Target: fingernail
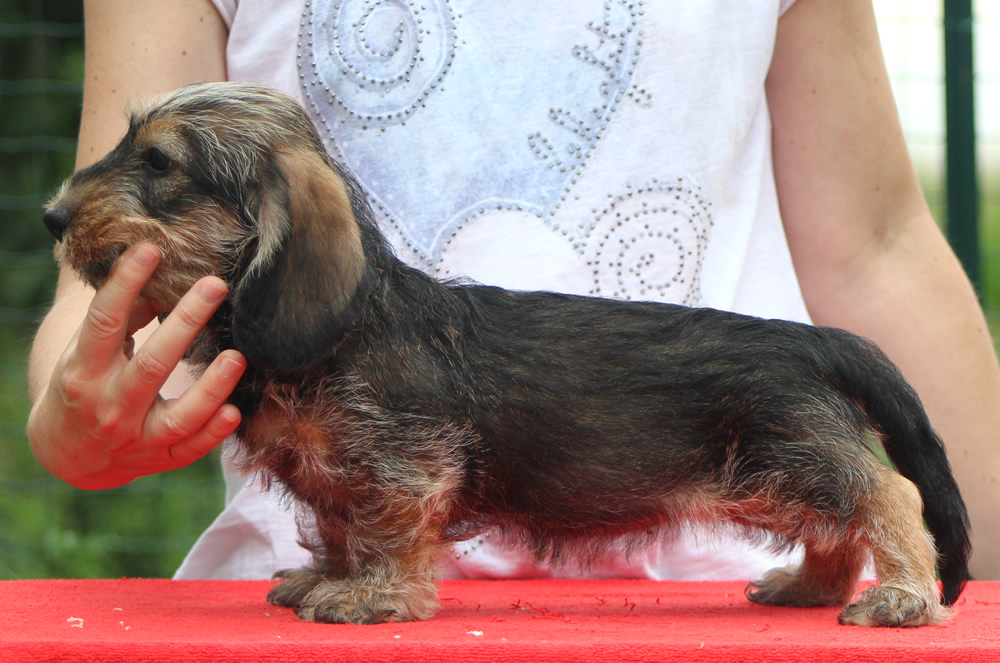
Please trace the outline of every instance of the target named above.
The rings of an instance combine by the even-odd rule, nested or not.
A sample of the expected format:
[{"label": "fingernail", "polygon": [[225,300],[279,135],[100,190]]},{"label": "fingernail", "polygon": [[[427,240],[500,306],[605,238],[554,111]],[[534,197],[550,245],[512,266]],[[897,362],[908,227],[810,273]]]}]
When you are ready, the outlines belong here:
[{"label": "fingernail", "polygon": [[223,356],[219,366],[219,373],[226,378],[230,378],[238,376],[242,372],[244,368],[242,363],[228,356]]},{"label": "fingernail", "polygon": [[147,245],[139,245],[133,254],[136,262],[147,266],[155,263],[158,258],[158,254],[154,249]]},{"label": "fingernail", "polygon": [[197,290],[199,296],[206,302],[212,304],[216,304],[226,297],[226,289],[214,281],[209,280],[199,283]]}]

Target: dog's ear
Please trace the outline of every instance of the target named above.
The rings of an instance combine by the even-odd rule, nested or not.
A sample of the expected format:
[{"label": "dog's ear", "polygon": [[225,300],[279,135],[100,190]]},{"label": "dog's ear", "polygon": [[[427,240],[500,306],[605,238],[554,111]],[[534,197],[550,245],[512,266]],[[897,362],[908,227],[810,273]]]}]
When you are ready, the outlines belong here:
[{"label": "dog's ear", "polygon": [[256,215],[257,233],[256,251],[233,293],[232,333],[235,347],[243,353],[251,364],[263,369],[288,373],[308,368],[329,356],[353,317],[351,304],[364,273],[365,263],[360,230],[356,222],[346,184],[322,156],[311,151],[299,149],[276,153],[261,175]]}]

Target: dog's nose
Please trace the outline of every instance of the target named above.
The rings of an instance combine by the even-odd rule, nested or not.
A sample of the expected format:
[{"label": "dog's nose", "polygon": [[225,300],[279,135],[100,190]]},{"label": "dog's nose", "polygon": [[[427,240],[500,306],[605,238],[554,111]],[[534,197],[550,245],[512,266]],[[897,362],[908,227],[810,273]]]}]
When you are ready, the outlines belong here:
[{"label": "dog's nose", "polygon": [[64,233],[72,218],[72,214],[67,208],[57,205],[46,210],[43,219],[45,225],[51,233],[57,240],[61,241]]}]

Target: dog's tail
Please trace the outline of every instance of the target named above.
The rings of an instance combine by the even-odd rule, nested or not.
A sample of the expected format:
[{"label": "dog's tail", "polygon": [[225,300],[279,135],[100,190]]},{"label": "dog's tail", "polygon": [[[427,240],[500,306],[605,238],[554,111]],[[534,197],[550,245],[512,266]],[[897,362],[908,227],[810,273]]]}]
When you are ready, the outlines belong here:
[{"label": "dog's tail", "polygon": [[918,396],[883,352],[873,344],[846,332],[831,329],[824,332],[833,340],[833,348],[837,355],[834,374],[838,376],[841,388],[861,405],[879,434],[886,453],[899,472],[916,485],[922,495],[924,520],[935,542],[938,554],[938,571],[942,584],[942,603],[950,606],[958,599],[968,579],[968,562],[971,552],[968,515],[940,438],[933,429]]}]

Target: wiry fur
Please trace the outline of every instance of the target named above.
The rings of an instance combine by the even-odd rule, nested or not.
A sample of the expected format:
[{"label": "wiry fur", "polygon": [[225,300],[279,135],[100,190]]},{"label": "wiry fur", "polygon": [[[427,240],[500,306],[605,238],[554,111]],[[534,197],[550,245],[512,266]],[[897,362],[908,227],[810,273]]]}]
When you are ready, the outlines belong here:
[{"label": "wiry fur", "polygon": [[[302,541],[315,555],[310,568],[284,572],[268,599],[315,621],[367,623],[429,618],[435,608],[433,561],[441,545],[491,529],[532,548],[540,558],[587,557],[653,540],[687,521],[728,524],[749,532],[765,532],[775,545],[804,545],[803,565],[771,572],[747,588],[750,600],[779,605],[843,605],[851,600],[869,549],[881,582],[840,614],[843,623],[902,626],[941,622],[946,616],[933,575],[938,564],[946,605],[955,602],[965,581],[969,547],[966,513],[942,447],[914,393],[876,347],[845,332],[699,309],[438,282],[398,261],[377,229],[364,194],[351,174],[328,157],[301,107],[274,91],[248,84],[192,85],[133,115],[128,135],[103,161],[74,175],[46,213],[46,224],[63,242],[63,258],[94,286],[102,284],[119,253],[142,239],[156,243],[165,257],[144,294],[166,314],[195,279],[213,273],[229,282],[231,295],[190,350],[189,361],[203,367],[223,348],[237,348],[251,365],[232,398],[245,414],[240,431],[242,466],[280,485],[311,514]],[[879,440],[902,474],[883,467],[868,446]],[[922,528],[925,518],[938,549]]]}]

